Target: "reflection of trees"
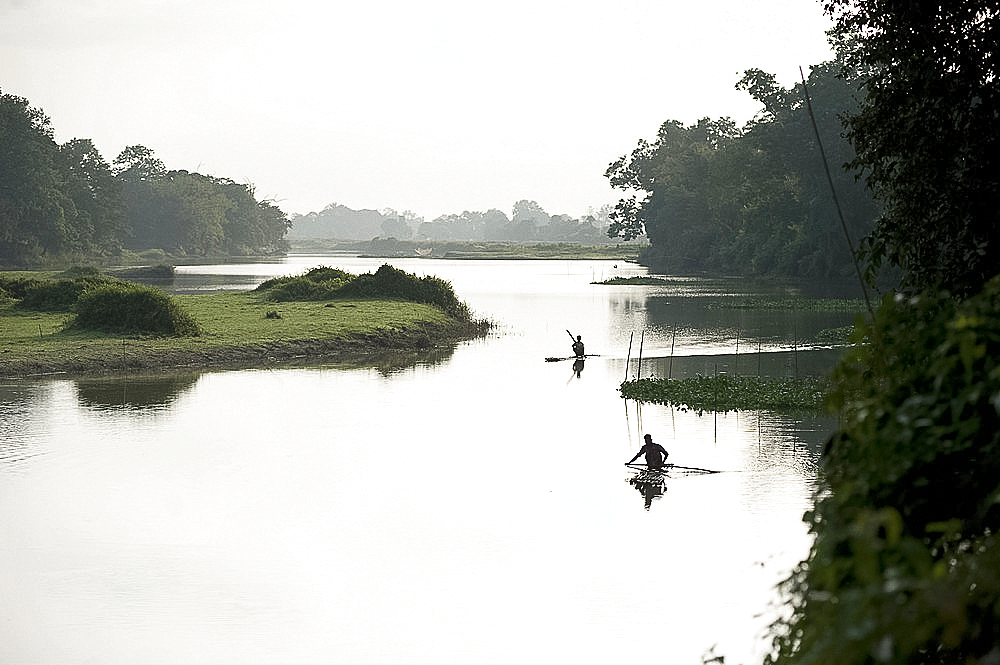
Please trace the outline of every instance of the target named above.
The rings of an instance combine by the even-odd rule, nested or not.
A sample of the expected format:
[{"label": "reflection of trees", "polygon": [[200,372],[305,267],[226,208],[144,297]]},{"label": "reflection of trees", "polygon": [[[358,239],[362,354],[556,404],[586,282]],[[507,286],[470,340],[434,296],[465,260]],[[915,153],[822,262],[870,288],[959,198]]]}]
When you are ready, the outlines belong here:
[{"label": "reflection of trees", "polygon": [[342,355],[335,360],[319,361],[304,359],[287,365],[299,367],[332,367],[348,369],[369,367],[375,369],[384,376],[389,376],[400,371],[410,369],[418,365],[431,366],[439,365],[449,361],[455,352],[455,345],[450,344],[421,350],[405,349],[390,350],[379,352],[366,352],[353,355]]},{"label": "reflection of trees", "polygon": [[660,498],[666,491],[666,474],[662,472],[644,470],[639,471],[628,480],[629,484],[636,488],[644,496],[644,506],[646,510],[649,510],[653,501]]},{"label": "reflection of trees", "polygon": [[181,394],[189,389],[198,379],[200,374],[176,374],[138,377],[122,376],[79,379],[75,381],[78,400],[84,406],[101,408],[106,407],[122,407],[136,409],[156,408],[170,404]]}]

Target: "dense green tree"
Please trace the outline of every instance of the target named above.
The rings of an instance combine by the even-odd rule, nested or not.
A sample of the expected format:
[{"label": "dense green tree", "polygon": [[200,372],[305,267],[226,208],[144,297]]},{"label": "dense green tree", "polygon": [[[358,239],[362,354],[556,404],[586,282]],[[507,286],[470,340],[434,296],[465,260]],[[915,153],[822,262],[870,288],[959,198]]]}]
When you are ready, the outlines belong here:
[{"label": "dense green tree", "polygon": [[[763,111],[745,127],[738,129],[730,119],[702,120],[688,127],[677,121],[663,123],[654,142],[641,141],[635,151],[611,164],[606,174],[613,186],[633,194],[620,200],[610,216],[609,236],[630,239],[645,234],[652,244],[643,261],[666,272],[704,271],[810,277],[845,277],[852,271],[850,250],[839,221],[801,84],[785,90],[776,84],[774,77],[759,70],[748,70],[738,85],[763,105]],[[838,60],[812,68],[808,84],[815,101],[815,115],[853,241],[866,233],[875,214],[871,194],[840,168],[852,156],[849,145],[840,137],[841,115],[856,107],[858,76],[845,76],[844,54],[838,53]]]},{"label": "dense green tree", "polygon": [[1000,48],[1000,8],[995,0],[954,0],[946,3],[923,0],[826,0],[825,5],[841,34],[860,36],[854,58],[872,73],[865,85],[867,96],[861,111],[849,121],[849,136],[858,154],[855,163],[885,208],[863,250],[873,267],[886,263],[902,268],[907,289],[944,287],[960,295],[974,293],[1000,267]]},{"label": "dense green tree", "polygon": [[26,265],[45,255],[113,254],[120,248],[124,219],[121,190],[106,162],[88,139],[74,139],[61,146],[54,141],[50,121],[41,110],[30,107],[26,99],[0,93],[0,260]]},{"label": "dense green tree", "polygon": [[826,3],[842,34],[860,40],[855,61],[870,68],[862,107],[849,121],[849,136],[858,149],[854,166],[863,172],[885,208],[863,250],[873,268],[886,263],[902,268],[905,295],[887,295],[871,321],[858,322],[855,347],[837,369],[832,402],[838,413],[838,428],[823,454],[824,486],[817,491],[815,508],[806,517],[815,538],[809,554],[786,582],[791,612],[774,626],[773,664],[985,665],[1000,662],[1000,338],[1000,276],[987,278],[998,270],[997,170],[998,110],[997,50],[1000,9],[995,3],[961,0],[945,3],[886,0],[832,0]]},{"label": "dense green tree", "polygon": [[174,253],[199,255],[216,254],[247,255],[283,251],[288,248],[285,236],[290,225],[286,215],[270,202],[256,200],[253,187],[230,180],[179,170],[167,171],[151,149],[137,145],[126,148],[115,161],[118,177],[123,184],[131,233],[126,245],[133,250],[159,248]]},{"label": "dense green tree", "polygon": [[16,263],[29,260],[47,252],[59,251],[67,238],[67,210],[70,217],[75,215],[72,202],[62,189],[60,176],[55,161],[58,148],[54,140],[50,120],[41,110],[30,107],[27,99],[0,93],[0,259]]},{"label": "dense green tree", "polygon": [[120,253],[126,229],[126,220],[123,195],[121,182],[115,177],[110,167],[97,150],[90,139],[74,139],[58,147],[57,162],[65,180],[66,191],[74,203],[77,214],[74,226],[75,244],[81,251],[112,255]]}]

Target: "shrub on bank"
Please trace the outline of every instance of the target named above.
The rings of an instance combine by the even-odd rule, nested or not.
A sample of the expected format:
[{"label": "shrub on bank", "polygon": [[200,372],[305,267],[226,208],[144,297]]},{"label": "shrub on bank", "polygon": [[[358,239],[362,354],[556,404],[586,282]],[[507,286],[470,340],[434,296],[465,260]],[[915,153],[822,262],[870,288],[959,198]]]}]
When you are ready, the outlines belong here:
[{"label": "shrub on bank", "polygon": [[117,279],[98,275],[69,279],[47,280],[31,280],[35,282],[25,289],[18,305],[18,308],[35,311],[70,311],[81,295],[88,290],[116,283]]},{"label": "shrub on bank", "polygon": [[329,300],[346,297],[361,298],[394,298],[437,306],[451,316],[462,321],[470,321],[471,314],[466,304],[459,300],[449,282],[433,276],[420,277],[384,264],[373,274],[354,275],[338,269],[322,266],[310,270],[302,276],[273,278],[262,283],[256,290],[272,301],[306,301]]},{"label": "shrub on bank", "polygon": [[342,288],[342,294],[360,298],[371,297],[391,297],[438,306],[449,315],[459,320],[467,321],[472,318],[467,305],[458,299],[450,283],[445,280],[432,276],[420,277],[395,268],[385,263],[373,274],[366,274],[358,276]]},{"label": "shrub on bank", "polygon": [[75,307],[76,317],[73,325],[81,328],[113,333],[134,333],[170,336],[197,336],[200,332],[197,322],[167,294],[157,289],[137,284],[117,282],[89,290],[80,295]]}]

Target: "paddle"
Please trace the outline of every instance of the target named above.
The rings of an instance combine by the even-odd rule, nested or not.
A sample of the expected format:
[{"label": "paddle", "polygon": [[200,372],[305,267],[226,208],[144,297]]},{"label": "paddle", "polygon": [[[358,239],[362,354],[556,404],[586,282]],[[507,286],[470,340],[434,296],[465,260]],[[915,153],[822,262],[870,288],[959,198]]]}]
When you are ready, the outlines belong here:
[{"label": "paddle", "polygon": [[[676,469],[700,472],[703,473],[720,473],[720,471],[707,469],[696,467],[690,467],[669,463],[664,465],[661,467],[654,467],[650,470],[663,470]],[[624,463],[627,467],[638,470],[645,470],[650,469],[647,464],[635,463]]]}]

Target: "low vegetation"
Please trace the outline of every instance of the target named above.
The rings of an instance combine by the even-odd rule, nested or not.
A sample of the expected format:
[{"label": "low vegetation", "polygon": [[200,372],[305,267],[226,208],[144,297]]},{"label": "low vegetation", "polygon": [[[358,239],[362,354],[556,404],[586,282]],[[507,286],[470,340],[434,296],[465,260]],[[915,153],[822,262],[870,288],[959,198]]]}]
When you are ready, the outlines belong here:
[{"label": "low vegetation", "polygon": [[167,336],[197,336],[200,332],[200,327],[193,317],[172,298],[162,291],[142,285],[125,282],[120,282],[87,289],[81,294],[73,307],[76,316],[72,323],[75,327],[115,334],[147,334]]},{"label": "low vegetation", "polygon": [[356,275],[337,269],[321,266],[310,270],[301,276],[277,278],[265,281],[256,290],[266,299],[276,301],[305,300],[329,300],[347,298],[393,298],[438,306],[449,315],[461,321],[470,321],[471,314],[466,304],[458,299],[450,283],[434,276],[419,277],[384,263],[375,273]]},{"label": "low vegetation", "polygon": [[709,411],[754,410],[789,411],[801,410],[820,411],[824,408],[824,399],[829,384],[826,380],[814,377],[784,379],[721,375],[712,377],[700,376],[683,379],[664,379],[648,378],[623,382],[620,387],[621,396],[626,399],[670,405],[684,411],[692,410],[699,412]]},{"label": "low vegetation", "polygon": [[[279,278],[258,291],[171,296],[159,290],[106,276],[38,279],[21,275],[0,275],[0,375],[21,375],[54,372],[90,373],[128,368],[154,371],[176,366],[258,366],[304,358],[323,359],[387,349],[415,353],[488,332],[489,322],[474,321],[445,281],[416,277],[388,268],[372,275],[352,275],[321,266],[302,277]],[[58,307],[26,308],[22,298],[42,283],[61,294],[79,293],[74,303]],[[342,287],[318,299],[312,291],[296,297],[293,292],[307,283],[328,287],[339,281]],[[353,291],[345,291],[343,285],[357,282]]]},{"label": "low vegetation", "polygon": [[635,277],[616,277],[599,282],[593,282],[593,284],[608,285],[631,285],[654,286],[664,286],[678,283],[675,281],[657,277],[643,276],[637,276]]}]

